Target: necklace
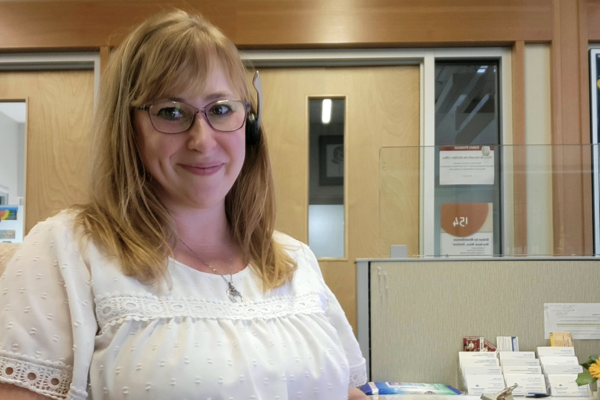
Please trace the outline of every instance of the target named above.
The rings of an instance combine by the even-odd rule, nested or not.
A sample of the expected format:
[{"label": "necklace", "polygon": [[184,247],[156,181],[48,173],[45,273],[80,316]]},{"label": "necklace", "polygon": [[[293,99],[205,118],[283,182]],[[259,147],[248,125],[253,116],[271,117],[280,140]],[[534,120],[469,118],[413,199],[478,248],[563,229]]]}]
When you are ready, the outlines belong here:
[{"label": "necklace", "polygon": [[[198,260],[203,264],[209,268],[215,273],[222,277],[228,286],[226,292],[231,302],[235,303],[239,302],[243,302],[243,298],[241,294],[235,287],[233,284],[233,278],[231,273],[229,274],[230,278],[228,281],[225,276],[221,274],[213,267],[206,262],[195,252],[181,239],[179,237],[178,239]],[[230,268],[231,270],[232,257],[230,257]]]}]

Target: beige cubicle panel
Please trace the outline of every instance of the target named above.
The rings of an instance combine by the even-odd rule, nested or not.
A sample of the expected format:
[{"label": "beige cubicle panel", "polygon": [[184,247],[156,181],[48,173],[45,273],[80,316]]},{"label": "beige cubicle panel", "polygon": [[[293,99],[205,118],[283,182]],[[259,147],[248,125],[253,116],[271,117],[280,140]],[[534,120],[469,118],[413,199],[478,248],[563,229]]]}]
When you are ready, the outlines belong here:
[{"label": "beige cubicle panel", "polygon": [[[363,352],[370,362],[370,381],[426,382],[458,385],[458,353],[462,348],[463,336],[482,336],[494,343],[497,336],[518,336],[520,351],[535,351],[537,347],[550,345],[544,334],[544,303],[600,303],[600,258],[506,258],[502,259],[434,260],[357,260],[359,311],[359,339]],[[600,353],[600,340],[574,340],[576,354],[582,363],[591,355]],[[369,310],[368,320],[365,319],[365,310]]]}]

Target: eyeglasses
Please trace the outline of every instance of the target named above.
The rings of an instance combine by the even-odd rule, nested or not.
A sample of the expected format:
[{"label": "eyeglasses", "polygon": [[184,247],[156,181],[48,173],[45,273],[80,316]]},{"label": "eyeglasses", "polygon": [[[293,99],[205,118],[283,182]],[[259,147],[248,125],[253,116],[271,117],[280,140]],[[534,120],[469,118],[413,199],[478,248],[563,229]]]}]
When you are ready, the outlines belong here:
[{"label": "eyeglasses", "polygon": [[154,128],[158,131],[163,133],[172,134],[184,132],[191,128],[196,118],[196,114],[200,113],[204,115],[205,119],[211,127],[215,130],[223,132],[229,132],[237,130],[243,126],[250,108],[250,103],[240,100],[220,100],[207,104],[202,110],[186,103],[174,101],[164,101],[140,107],[137,109],[147,111],[151,122]]}]

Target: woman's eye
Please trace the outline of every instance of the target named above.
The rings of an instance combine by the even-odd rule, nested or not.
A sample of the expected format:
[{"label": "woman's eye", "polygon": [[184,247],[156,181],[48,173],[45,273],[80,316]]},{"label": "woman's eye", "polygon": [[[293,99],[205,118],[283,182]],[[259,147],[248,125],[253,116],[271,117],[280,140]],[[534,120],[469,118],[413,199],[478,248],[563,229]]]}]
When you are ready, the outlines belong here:
[{"label": "woman's eye", "polygon": [[169,107],[165,108],[161,108],[156,114],[159,118],[167,120],[175,120],[180,119],[184,117],[184,113],[183,112],[180,108],[172,107]]},{"label": "woman's eye", "polygon": [[232,109],[231,105],[227,104],[215,104],[217,105],[213,105],[209,110],[210,115],[218,116],[226,116],[231,113],[232,113]]}]

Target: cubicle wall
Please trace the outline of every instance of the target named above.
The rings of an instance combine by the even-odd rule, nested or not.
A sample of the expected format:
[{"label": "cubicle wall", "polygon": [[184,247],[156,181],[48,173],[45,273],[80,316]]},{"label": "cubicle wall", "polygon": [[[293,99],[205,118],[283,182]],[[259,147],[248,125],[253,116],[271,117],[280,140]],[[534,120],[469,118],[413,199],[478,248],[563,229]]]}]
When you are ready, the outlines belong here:
[{"label": "cubicle wall", "polygon": [[[515,258],[485,259],[357,260],[358,336],[360,344],[368,365],[371,381],[435,382],[458,385],[458,352],[462,350],[462,336],[483,336],[495,344],[497,336],[518,336],[520,351],[535,351],[537,346],[550,346],[544,334],[544,303],[600,303],[600,258]],[[575,350],[580,362],[600,352],[600,340],[574,340]]]}]

